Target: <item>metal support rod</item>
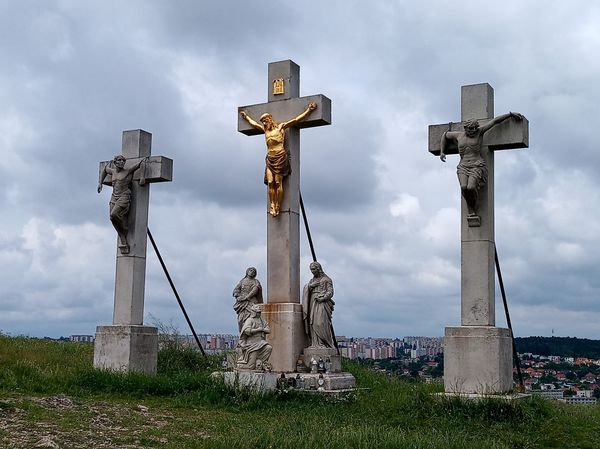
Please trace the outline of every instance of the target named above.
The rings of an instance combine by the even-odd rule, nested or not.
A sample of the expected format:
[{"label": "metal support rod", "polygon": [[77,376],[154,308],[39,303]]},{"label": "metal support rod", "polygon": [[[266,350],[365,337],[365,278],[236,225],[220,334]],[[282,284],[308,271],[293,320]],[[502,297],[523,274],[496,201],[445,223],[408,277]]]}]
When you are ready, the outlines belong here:
[{"label": "metal support rod", "polygon": [[[302,215],[309,244],[312,256],[313,262],[317,262],[316,254],[314,248],[309,226],[308,223],[303,201],[302,196],[299,190],[299,198]],[[337,351],[338,356],[340,352],[334,330],[331,323],[331,331],[334,345]]]},{"label": "metal support rod", "polygon": [[311,252],[313,261],[317,263],[317,260],[310,231],[308,223],[304,205],[302,197],[301,192],[299,192],[299,200],[303,219]]},{"label": "metal support rod", "polygon": [[506,295],[499,262],[499,259],[496,247],[495,248],[495,263],[501,292],[503,301],[506,319],[508,327],[509,328],[512,342],[513,355],[514,361],[517,371],[519,382],[519,387],[521,391],[524,391],[524,386],[522,374],[514,336],[508,306]]},{"label": "metal support rod", "polygon": [[147,233],[164,272],[171,287],[179,305],[183,313],[189,327],[202,354],[202,355],[206,357],[206,355],[202,346],[189,317],[183,304],[172,280],[164,262],[159,251],[151,233],[148,227],[147,229]]}]

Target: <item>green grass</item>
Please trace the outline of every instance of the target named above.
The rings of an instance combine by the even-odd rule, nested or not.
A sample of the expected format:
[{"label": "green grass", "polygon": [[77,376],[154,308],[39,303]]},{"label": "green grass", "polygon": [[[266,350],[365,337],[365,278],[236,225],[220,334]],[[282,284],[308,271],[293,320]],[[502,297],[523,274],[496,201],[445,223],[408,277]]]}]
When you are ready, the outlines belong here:
[{"label": "green grass", "polygon": [[[115,447],[176,449],[199,448],[453,448],[461,449],[479,448],[576,448],[585,449],[600,448],[600,407],[566,405],[535,398],[526,401],[510,402],[487,400],[474,402],[439,398],[431,395],[441,387],[379,375],[352,363],[345,363],[345,369],[353,372],[361,389],[352,394],[336,398],[301,394],[292,391],[259,395],[243,389],[231,389],[208,377],[220,364],[220,358],[203,359],[193,351],[170,348],[159,353],[159,373],[155,376],[101,372],[91,369],[93,347],[87,344],[63,343],[0,336],[0,447],[31,448],[42,435],[49,435],[62,448]],[[66,395],[68,400],[55,400],[58,395]],[[93,436],[102,434],[101,441]]]}]

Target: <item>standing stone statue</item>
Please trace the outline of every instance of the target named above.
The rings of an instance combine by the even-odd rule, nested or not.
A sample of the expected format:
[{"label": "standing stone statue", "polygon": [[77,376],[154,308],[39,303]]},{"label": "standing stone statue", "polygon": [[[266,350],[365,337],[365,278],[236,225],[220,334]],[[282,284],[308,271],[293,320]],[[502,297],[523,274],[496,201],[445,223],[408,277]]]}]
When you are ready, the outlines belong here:
[{"label": "standing stone statue", "polygon": [[486,163],[481,154],[481,150],[484,134],[496,125],[511,117],[522,120],[523,116],[519,113],[510,112],[494,118],[481,127],[475,118],[464,123],[464,131],[448,131],[442,134],[440,149],[440,158],[444,163],[446,159],[445,150],[449,140],[457,145],[460,157],[460,161],[457,167],[457,172],[462,194],[468,209],[468,220],[478,222],[478,196],[480,188],[487,182],[488,172]]},{"label": "standing stone statue", "polygon": [[269,366],[269,359],[273,348],[266,342],[266,335],[270,333],[270,329],[266,321],[261,318],[261,309],[259,305],[255,304],[250,307],[250,316],[245,320],[240,333],[240,339],[238,344],[239,356],[237,363],[237,368],[244,370],[255,370],[259,365],[264,369]]},{"label": "standing stone statue", "polygon": [[110,165],[106,165],[100,174],[97,192],[100,193],[106,176],[110,174],[113,190],[109,205],[110,219],[119,236],[119,248],[122,254],[129,254],[129,248],[127,237],[129,223],[129,219],[128,215],[131,203],[131,188],[134,173],[138,168],[142,167],[139,183],[142,187],[145,183],[145,163],[148,159],[148,157],[143,158],[129,168],[125,168],[126,158],[122,155],[116,155]]},{"label": "standing stone statue", "polygon": [[285,134],[285,130],[303,120],[313,111],[317,108],[316,102],[311,102],[303,113],[290,120],[282,123],[276,123],[270,113],[263,113],[259,119],[261,123],[256,122],[244,109],[239,114],[252,126],[265,134],[267,148],[266,163],[264,182],[268,187],[269,198],[270,206],[269,213],[274,217],[279,214],[283,197],[283,179],[291,173],[291,169],[288,154],[284,144]]},{"label": "standing stone statue", "polygon": [[332,280],[323,271],[319,262],[312,262],[309,267],[314,277],[304,286],[302,304],[303,310],[305,329],[309,339],[309,346],[313,348],[336,348],[333,331],[332,322],[332,315],[335,303],[332,299],[334,293]]},{"label": "standing stone statue", "polygon": [[238,316],[238,325],[240,333],[246,320],[250,317],[251,311],[251,307],[256,304],[263,304],[262,289],[260,282],[256,278],[257,272],[255,267],[249,267],[246,271],[246,276],[242,279],[239,282],[233,290],[233,295],[236,299],[235,303],[233,307]]}]

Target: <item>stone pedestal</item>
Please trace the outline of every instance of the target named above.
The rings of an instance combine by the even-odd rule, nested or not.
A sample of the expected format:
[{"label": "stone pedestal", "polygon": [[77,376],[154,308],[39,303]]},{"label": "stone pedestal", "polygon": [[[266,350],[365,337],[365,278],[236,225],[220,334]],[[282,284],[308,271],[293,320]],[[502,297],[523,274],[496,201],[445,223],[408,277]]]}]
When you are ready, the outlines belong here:
[{"label": "stone pedestal", "polygon": [[270,363],[274,372],[291,372],[295,371],[298,359],[306,343],[306,338],[305,334],[301,304],[293,303],[271,303],[262,305],[262,317],[268,322],[271,332],[267,335],[267,340],[273,348],[270,359]]},{"label": "stone pedestal", "polygon": [[97,326],[94,349],[94,368],[101,369],[127,372],[136,371],[155,375],[157,368],[158,344],[158,331],[156,327],[137,325],[112,325],[108,326]]},{"label": "stone pedestal", "polygon": [[457,327],[446,327],[444,343],[444,385],[446,393],[475,394],[502,394],[510,392],[513,387],[512,364],[512,344],[509,329],[490,326],[459,326]]},{"label": "stone pedestal", "polygon": [[[300,391],[330,393],[338,393],[353,390],[356,386],[356,381],[353,375],[349,373],[329,373],[317,374],[301,373],[297,378],[297,374],[291,373],[286,376],[286,382],[294,380],[296,386],[287,386],[282,388],[291,388]],[[230,387],[238,387],[247,388],[260,393],[277,390],[280,379],[280,374],[272,372],[242,371],[231,371],[229,372],[215,372],[210,376],[216,379],[222,379],[225,384]]]},{"label": "stone pedestal", "polygon": [[303,361],[305,366],[309,369],[311,368],[311,359],[314,358],[318,362],[320,357],[325,362],[329,359],[331,366],[329,370],[330,372],[335,373],[341,372],[341,356],[338,354],[336,349],[329,348],[309,347],[304,349],[303,354]]}]

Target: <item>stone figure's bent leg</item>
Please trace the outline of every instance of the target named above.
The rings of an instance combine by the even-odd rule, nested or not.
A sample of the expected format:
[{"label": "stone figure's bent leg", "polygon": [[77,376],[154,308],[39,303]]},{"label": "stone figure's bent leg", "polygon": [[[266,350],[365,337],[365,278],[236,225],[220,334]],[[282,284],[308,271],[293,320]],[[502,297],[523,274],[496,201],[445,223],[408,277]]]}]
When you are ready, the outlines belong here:
[{"label": "stone figure's bent leg", "polygon": [[270,208],[269,213],[274,216],[277,215],[276,206],[276,194],[277,196],[275,176],[267,166],[265,173],[265,180],[267,181],[269,200]]},{"label": "stone figure's bent leg", "polygon": [[124,205],[118,204],[111,205],[110,212],[110,219],[113,225],[119,236],[120,243],[119,247],[123,250],[124,249],[128,249],[127,235],[128,231],[128,218],[129,204]]},{"label": "stone figure's bent leg", "polygon": [[476,212],[477,184],[477,180],[472,176],[459,172],[458,177],[461,189],[461,193],[467,205],[469,215],[474,215]]},{"label": "stone figure's bent leg", "polygon": [[275,195],[276,213],[278,214],[280,211],[281,206],[283,198],[283,176],[277,174],[274,176],[275,180],[275,188],[276,190]]},{"label": "stone figure's bent leg", "polygon": [[461,189],[461,191],[463,191],[467,188],[468,182],[468,177],[466,174],[462,173],[458,173],[457,175]]}]

